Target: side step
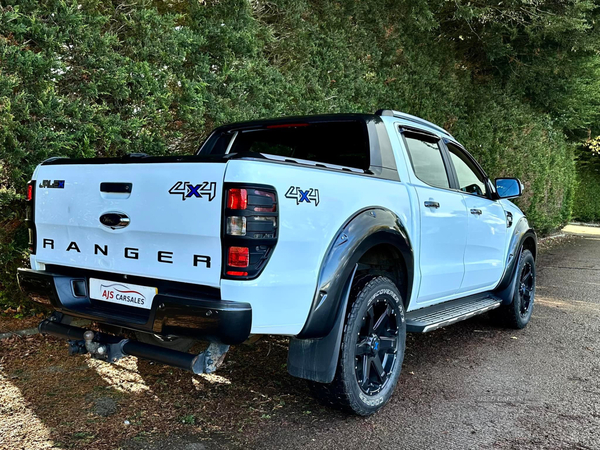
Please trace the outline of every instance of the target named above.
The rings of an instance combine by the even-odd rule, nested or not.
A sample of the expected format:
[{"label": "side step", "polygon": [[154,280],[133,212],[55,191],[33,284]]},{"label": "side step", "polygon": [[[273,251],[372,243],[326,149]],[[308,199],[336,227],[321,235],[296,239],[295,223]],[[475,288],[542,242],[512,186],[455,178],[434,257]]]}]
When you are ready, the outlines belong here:
[{"label": "side step", "polygon": [[424,308],[411,311],[406,314],[406,318],[407,332],[412,332],[423,333],[461,321],[496,308],[501,305],[502,300],[490,293],[484,293],[471,296],[450,301]]}]

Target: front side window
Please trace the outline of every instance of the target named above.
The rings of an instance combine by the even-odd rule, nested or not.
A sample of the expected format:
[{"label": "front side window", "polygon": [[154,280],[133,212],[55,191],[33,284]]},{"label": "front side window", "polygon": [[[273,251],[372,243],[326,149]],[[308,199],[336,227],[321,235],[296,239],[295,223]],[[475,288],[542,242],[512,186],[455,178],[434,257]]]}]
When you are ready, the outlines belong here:
[{"label": "front side window", "polygon": [[488,195],[488,190],[485,181],[484,176],[467,155],[459,148],[452,144],[448,143],[447,146],[450,153],[450,156],[455,169],[459,184],[460,190],[467,193],[485,197]]},{"label": "front side window", "polygon": [[431,186],[442,188],[449,188],[449,182],[446,169],[438,142],[435,138],[429,138],[425,136],[405,134],[408,153],[416,176],[425,183]]}]

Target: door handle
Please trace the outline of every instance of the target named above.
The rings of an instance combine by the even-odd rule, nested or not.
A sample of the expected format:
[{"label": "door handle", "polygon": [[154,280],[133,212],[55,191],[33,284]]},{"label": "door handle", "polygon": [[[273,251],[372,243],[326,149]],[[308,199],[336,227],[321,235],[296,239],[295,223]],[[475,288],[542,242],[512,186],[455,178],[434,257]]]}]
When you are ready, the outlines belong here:
[{"label": "door handle", "polygon": [[433,201],[425,201],[424,204],[425,207],[430,208],[439,208],[440,206],[441,205],[437,202]]},{"label": "door handle", "polygon": [[480,215],[482,214],[482,210],[478,209],[472,209],[471,208],[470,213],[476,215]]},{"label": "door handle", "polygon": [[132,193],[132,183],[120,182],[102,182],[100,185],[100,191],[106,193]]}]

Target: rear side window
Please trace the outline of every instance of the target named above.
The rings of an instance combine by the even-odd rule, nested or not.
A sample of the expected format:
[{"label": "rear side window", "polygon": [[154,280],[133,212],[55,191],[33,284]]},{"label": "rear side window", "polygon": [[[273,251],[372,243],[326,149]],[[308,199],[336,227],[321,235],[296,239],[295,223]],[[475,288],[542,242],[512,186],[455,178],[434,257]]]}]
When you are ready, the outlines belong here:
[{"label": "rear side window", "polygon": [[206,152],[202,149],[201,154],[245,153],[250,152],[276,156],[283,158],[291,158],[311,161],[366,170],[370,165],[370,152],[368,135],[365,123],[348,121],[343,122],[279,124],[264,128],[243,130],[238,130],[237,135],[233,133],[224,133],[216,144]]},{"label": "rear side window", "polygon": [[442,188],[449,188],[449,182],[447,172],[437,140],[405,134],[408,152],[415,175],[422,181],[431,186]]}]

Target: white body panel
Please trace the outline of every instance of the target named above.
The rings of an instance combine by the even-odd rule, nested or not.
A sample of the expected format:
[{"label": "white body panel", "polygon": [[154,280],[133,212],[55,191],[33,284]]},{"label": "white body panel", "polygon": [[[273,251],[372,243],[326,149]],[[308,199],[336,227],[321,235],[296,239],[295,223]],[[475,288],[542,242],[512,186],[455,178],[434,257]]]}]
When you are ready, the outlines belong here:
[{"label": "white body panel", "polygon": [[[464,199],[459,195],[453,192],[423,185],[415,185],[418,197],[418,208],[421,219],[420,240],[420,259],[421,281],[417,299],[418,304],[429,304],[455,294],[460,290],[465,271],[464,258],[464,251],[467,240],[467,211]],[[429,208],[424,205],[425,201],[433,201],[439,203],[439,208]]]},{"label": "white body panel", "polygon": [[[228,163],[225,180],[268,184],[276,187],[279,198],[280,215],[279,238],[272,255],[262,274],[256,279],[251,281],[223,280],[221,284],[222,299],[246,301],[251,304],[253,313],[252,332],[264,334],[298,334],[305,324],[317,286],[317,280],[322,261],[329,245],[344,223],[362,209],[374,206],[381,206],[394,211],[405,225],[410,236],[414,233],[410,220],[411,206],[406,184],[357,175],[271,162],[235,160]],[[319,190],[320,201],[317,207],[314,203],[299,203],[283,196],[290,186],[297,186],[303,189],[311,188]]]},{"label": "white body panel", "polygon": [[[35,262],[134,275],[176,281],[186,281],[218,288],[220,281],[221,259],[220,233],[222,201],[222,180],[226,165],[217,163],[199,164],[195,163],[141,164],[127,164],[53,165],[38,167],[34,176],[38,183],[42,180],[65,180],[63,189],[36,188],[36,223],[38,243]],[[188,181],[192,183],[216,182],[216,195],[211,202],[207,196],[188,198],[184,201],[180,195],[169,194],[169,189],[178,181]],[[123,212],[132,219],[128,227],[113,230],[98,222],[101,214],[114,211]],[[131,194],[107,194],[100,191],[100,182],[130,182],[133,186]],[[207,255],[211,257],[210,267],[199,263],[194,267],[194,255]],[[94,250],[96,245],[108,250],[108,256]],[[44,239],[52,239],[54,249],[48,241],[44,246]],[[159,262],[159,252],[163,252],[162,257],[163,262]],[[125,247],[130,249],[126,258]]]},{"label": "white body panel", "polygon": [[[498,283],[504,271],[505,263],[505,246],[507,230],[505,212],[500,202],[463,193],[468,212],[468,234],[464,257],[465,269],[465,275],[461,287],[461,291],[490,290]],[[472,214],[470,209],[481,210],[481,214]]]},{"label": "white body panel", "polygon": [[[401,182],[390,181],[369,176],[272,161],[238,159],[223,163],[155,163],[68,165],[49,165],[37,167],[34,180],[65,180],[65,189],[36,189],[37,254],[31,257],[32,268],[43,269],[46,263],[191,283],[220,288],[221,299],[251,303],[252,310],[252,334],[297,335],[305,325],[316,290],[319,272],[328,247],[341,227],[360,210],[372,207],[382,207],[393,211],[404,225],[414,251],[414,280],[408,311],[491,288],[500,280],[505,264],[510,232],[501,233],[500,213],[503,208],[511,208],[515,224],[523,214],[512,203],[505,201],[492,202],[484,208],[491,213],[474,222],[467,210],[472,201],[461,193],[427,187],[415,177],[398,131],[398,124],[413,124],[391,117],[382,117],[388,130]],[[279,208],[278,241],[263,272],[254,280],[221,279],[221,230],[223,182],[259,183],[273,186],[277,189]],[[184,199],[167,191],[178,181],[195,183],[216,182],[215,196],[211,202],[206,198]],[[121,211],[131,217],[131,224],[123,229],[113,230],[99,224],[99,215],[109,211]],[[100,182],[133,182],[133,190],[129,198],[101,194],[99,187]],[[284,196],[291,186],[304,190],[319,189],[319,203],[299,203]],[[431,198],[443,205],[437,212],[420,208],[424,201]],[[193,265],[195,255],[208,255],[211,259],[210,267]],[[94,254],[94,244],[109,245],[109,256]],[[124,247],[139,249],[139,259],[125,258]],[[165,263],[158,260],[158,251],[172,252]],[[54,239],[54,249],[44,248],[43,238]],[[66,250],[71,242],[76,242],[80,251]]]}]

